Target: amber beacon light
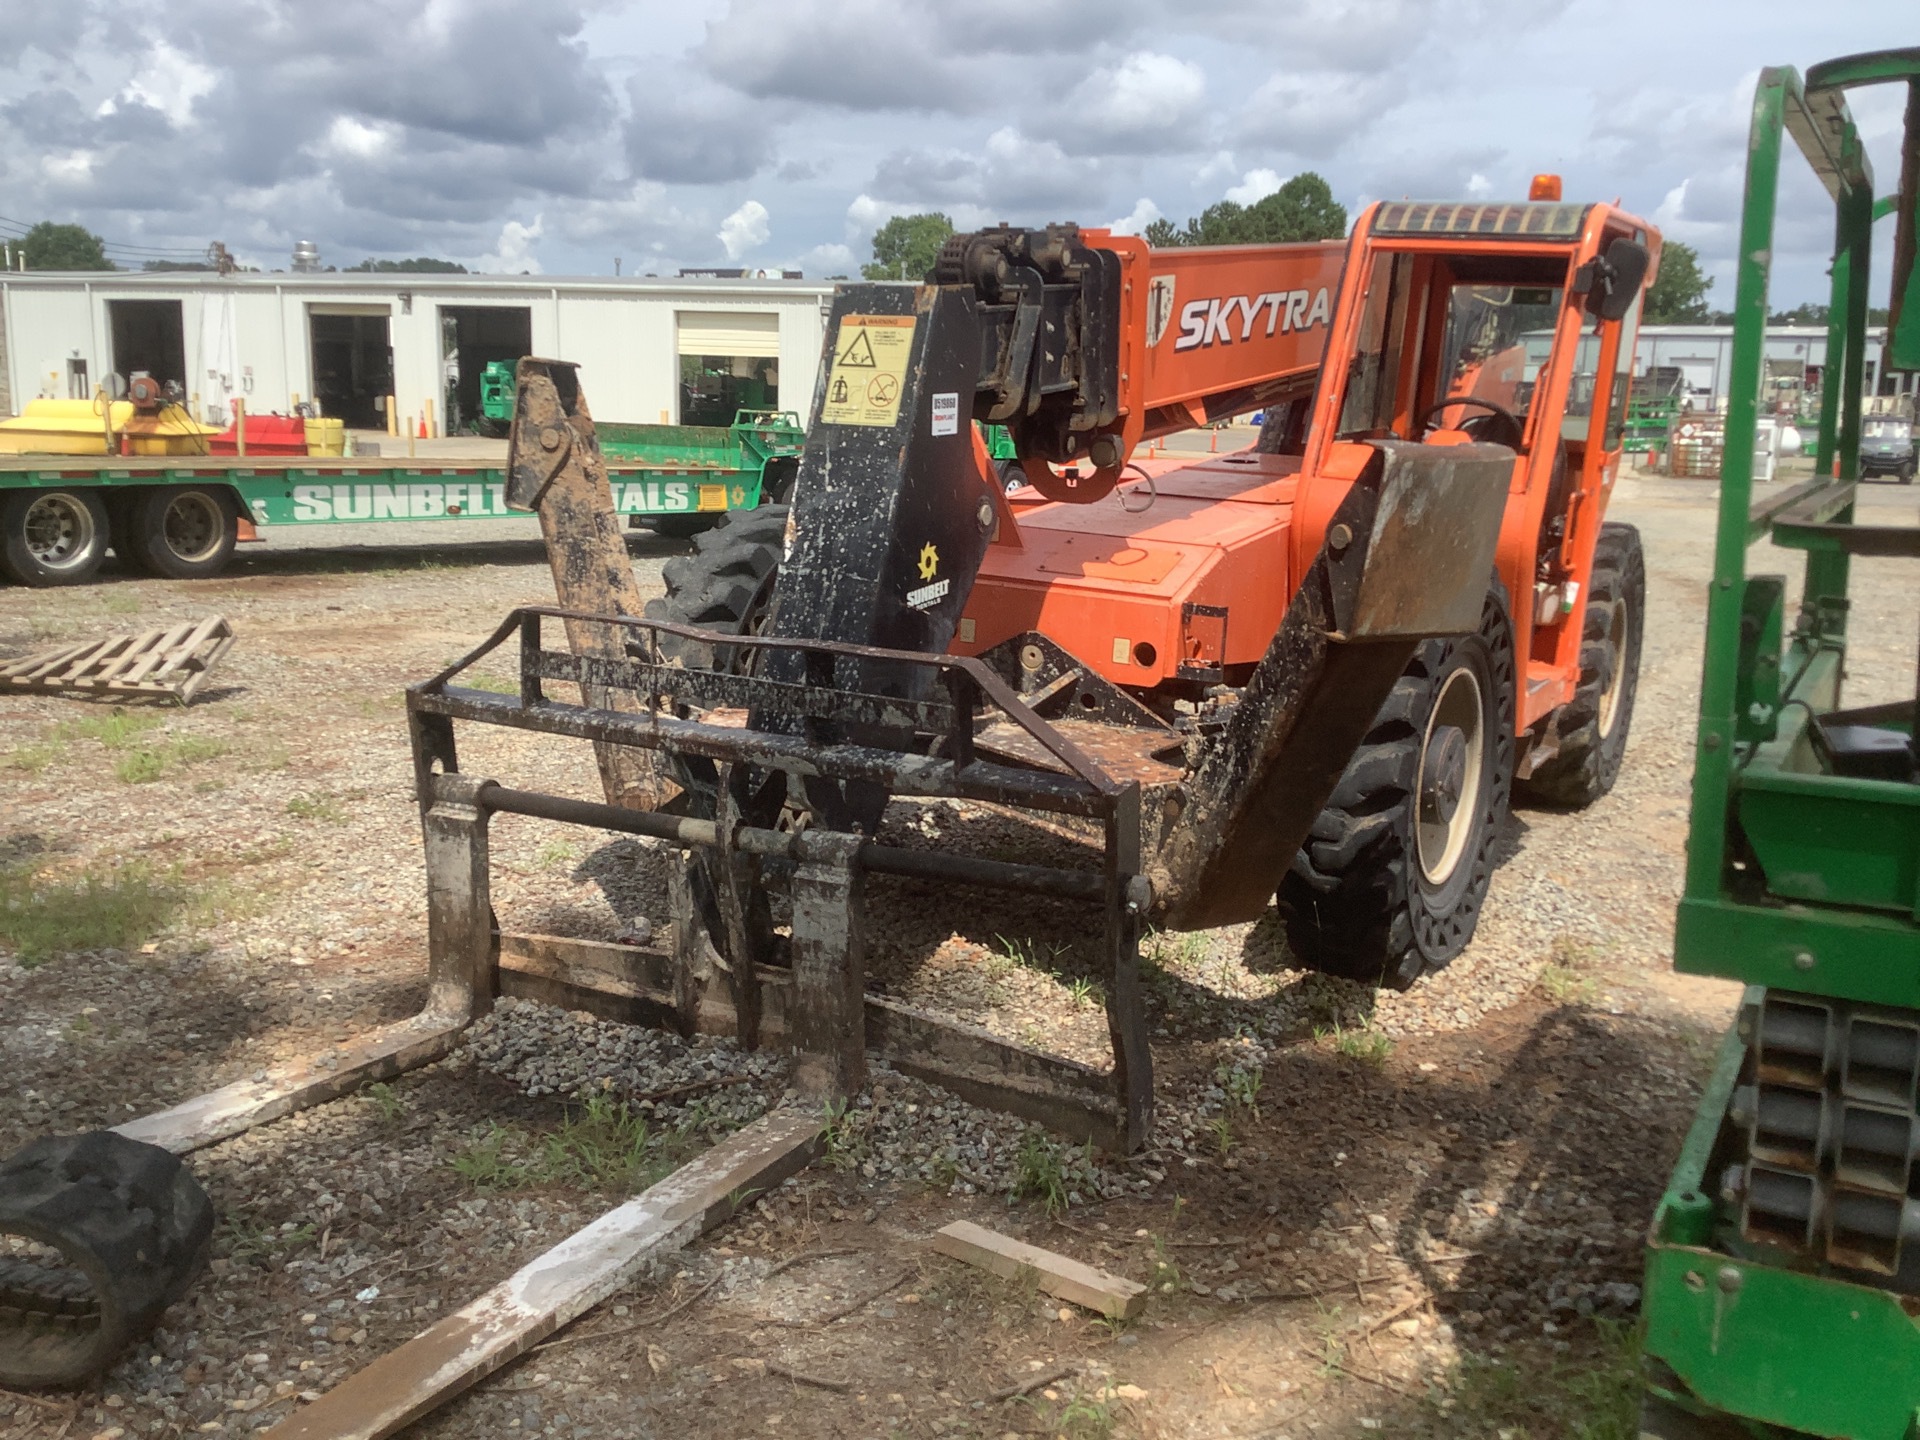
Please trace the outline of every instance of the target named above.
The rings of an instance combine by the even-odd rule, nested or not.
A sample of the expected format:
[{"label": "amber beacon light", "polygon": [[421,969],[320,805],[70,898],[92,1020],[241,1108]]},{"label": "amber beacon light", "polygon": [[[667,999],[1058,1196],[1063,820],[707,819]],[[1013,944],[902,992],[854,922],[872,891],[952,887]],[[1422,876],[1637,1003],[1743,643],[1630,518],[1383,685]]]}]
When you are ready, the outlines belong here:
[{"label": "amber beacon light", "polygon": [[1533,176],[1529,191],[1529,200],[1556,202],[1562,199],[1562,179],[1558,174],[1542,173]]}]

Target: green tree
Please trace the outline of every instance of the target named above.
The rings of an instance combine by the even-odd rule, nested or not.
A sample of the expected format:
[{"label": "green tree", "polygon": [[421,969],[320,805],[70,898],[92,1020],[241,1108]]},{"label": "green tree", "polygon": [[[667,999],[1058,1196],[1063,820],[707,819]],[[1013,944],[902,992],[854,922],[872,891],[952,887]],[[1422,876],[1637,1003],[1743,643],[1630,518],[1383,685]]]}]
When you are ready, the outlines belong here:
[{"label": "green tree", "polygon": [[1348,220],[1346,209],[1336,201],[1326,179],[1309,170],[1289,179],[1276,191],[1249,206],[1222,199],[1180,227],[1165,218],[1152,222],[1143,234],[1148,243],[1158,248],[1186,245],[1262,244],[1343,238]]},{"label": "green tree", "polygon": [[942,244],[955,231],[950,218],[939,211],[893,217],[874,234],[872,245],[875,260],[862,266],[863,277],[868,281],[919,280],[932,270]]},{"label": "green tree", "polygon": [[102,239],[79,225],[43,221],[30,228],[24,238],[14,242],[15,251],[25,251],[27,268],[37,270],[112,270],[117,268],[106,256]]},{"label": "green tree", "polygon": [[345,273],[469,273],[466,266],[452,261],[428,257],[417,257],[412,259],[392,260],[369,258],[347,268]]},{"label": "green tree", "polygon": [[1697,251],[1683,242],[1667,241],[1662,246],[1657,280],[1646,292],[1642,319],[1650,324],[1709,324],[1713,313],[1705,298],[1715,282],[1701,271]]}]

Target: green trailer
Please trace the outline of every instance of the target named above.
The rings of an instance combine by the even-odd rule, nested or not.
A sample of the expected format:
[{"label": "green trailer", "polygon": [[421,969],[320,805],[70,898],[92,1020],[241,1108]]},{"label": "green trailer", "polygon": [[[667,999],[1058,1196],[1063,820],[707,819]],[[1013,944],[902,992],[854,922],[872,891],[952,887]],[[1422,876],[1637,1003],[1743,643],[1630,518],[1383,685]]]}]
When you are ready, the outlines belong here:
[{"label": "green trailer", "polygon": [[[1888,369],[1920,369],[1920,204],[1920,48],[1762,73],[1753,107],[1739,248],[1732,375],[1699,721],[1686,879],[1674,940],[1677,969],[1745,982],[1742,1002],[1650,1229],[1644,1297],[1646,1389],[1644,1440],[1806,1436],[1909,1440],[1920,1434],[1920,943],[1920,746],[1914,670],[1878,680],[1897,701],[1844,708],[1852,557],[1920,558],[1920,527],[1855,523],[1871,248],[1875,219],[1896,215]],[[1835,204],[1832,299],[1813,479],[1753,504],[1753,444],[1764,380],[1764,338],[1784,139],[1791,138]],[[1849,89],[1883,82],[1908,86],[1901,184],[1879,200],[1847,98]],[[1748,573],[1749,548],[1761,539],[1802,556],[1797,596],[1783,574]],[[1920,575],[1911,574],[1889,593],[1920,612]]]},{"label": "green trailer", "polygon": [[[225,569],[236,546],[278,528],[342,523],[500,519],[516,515],[504,502],[506,476],[500,467],[378,457],[86,457],[0,456],[0,573],[19,583],[45,586],[83,583],[96,572],[109,548],[149,573],[175,578],[211,577]],[[713,524],[721,513],[785,501],[794,479],[804,436],[797,416],[789,412],[742,411],[730,427],[602,424],[599,428],[616,507],[633,525],[646,524],[665,535],[683,537]]]}]

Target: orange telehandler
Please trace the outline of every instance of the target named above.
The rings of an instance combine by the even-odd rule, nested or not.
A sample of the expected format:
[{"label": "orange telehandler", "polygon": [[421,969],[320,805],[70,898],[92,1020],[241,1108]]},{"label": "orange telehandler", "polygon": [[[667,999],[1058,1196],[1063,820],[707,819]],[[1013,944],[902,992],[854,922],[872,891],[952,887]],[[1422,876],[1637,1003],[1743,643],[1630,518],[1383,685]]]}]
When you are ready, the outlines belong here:
[{"label": "orange telehandler", "polygon": [[[1142,927],[1192,929],[1251,920],[1277,902],[1301,964],[1400,988],[1459,953],[1474,932],[1511,789],[1556,806],[1588,803],[1614,783],[1632,711],[1645,581],[1637,533],[1602,521],[1617,465],[1640,294],[1660,248],[1652,227],[1615,207],[1558,202],[1386,203],[1368,208],[1344,243],[1168,250],[1097,230],[999,228],[952,238],[925,284],[841,287],[792,505],[730,515],[665,570],[667,593],[641,609],[575,370],[554,361],[521,362],[508,502],[541,512],[563,606],[516,610],[475,654],[409,692],[420,799],[428,825],[435,965],[484,967],[486,817],[521,812],[669,840],[680,847],[670,954],[625,959],[622,984],[681,1026],[791,1044],[808,1081],[843,1094],[860,1084],[868,1050],[955,1090],[1120,1148],[1140,1144],[1150,1116],[1150,1062],[1135,964]],[[1114,1070],[1100,1073],[911,1010],[866,989],[860,887],[872,873],[1051,896],[1100,906]],[[1098,870],[1031,865],[882,844],[878,820],[894,795],[958,797],[1087,818],[1103,836]],[[502,724],[594,741],[609,804],[527,792],[458,773],[455,721]],[[1132,459],[1147,440],[1258,408],[1267,412],[1258,447],[1168,471]],[[521,692],[503,697],[460,684],[479,657],[518,637]],[[1007,494],[972,421],[1008,426],[1029,485]],[[558,619],[569,648],[547,646],[542,622]],[[547,693],[549,681],[579,685],[579,704]]]}]

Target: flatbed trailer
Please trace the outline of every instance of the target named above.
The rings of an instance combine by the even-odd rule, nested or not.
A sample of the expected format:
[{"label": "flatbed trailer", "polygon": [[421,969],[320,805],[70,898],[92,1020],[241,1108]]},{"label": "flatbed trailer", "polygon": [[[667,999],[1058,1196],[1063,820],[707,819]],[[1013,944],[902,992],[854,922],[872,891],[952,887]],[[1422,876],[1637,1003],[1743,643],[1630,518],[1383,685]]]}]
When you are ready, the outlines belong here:
[{"label": "flatbed trailer", "polygon": [[[109,548],[146,571],[173,578],[204,578],[224,571],[236,544],[263,538],[262,530],[333,523],[525,518],[506,506],[504,466],[378,457],[92,457],[29,455],[0,457],[0,573],[19,583],[42,586],[82,583],[94,574]],[[796,465],[801,433],[795,416],[771,414],[738,420],[733,427],[608,425],[605,452],[617,510],[633,524],[644,519],[665,534],[687,535],[730,510],[753,509],[768,499],[782,499]]]}]

